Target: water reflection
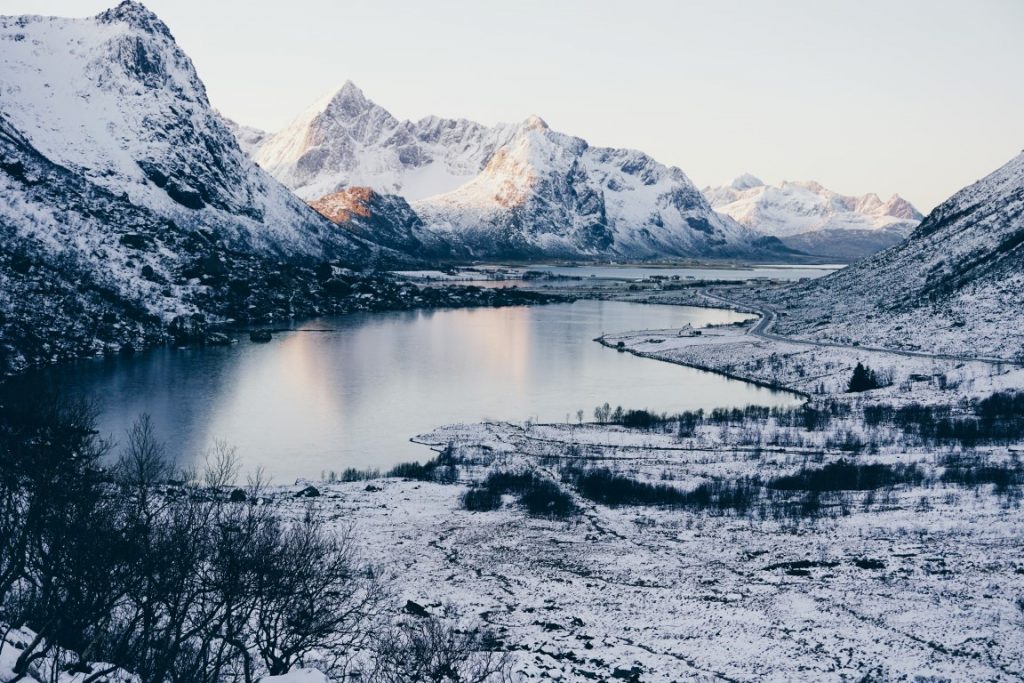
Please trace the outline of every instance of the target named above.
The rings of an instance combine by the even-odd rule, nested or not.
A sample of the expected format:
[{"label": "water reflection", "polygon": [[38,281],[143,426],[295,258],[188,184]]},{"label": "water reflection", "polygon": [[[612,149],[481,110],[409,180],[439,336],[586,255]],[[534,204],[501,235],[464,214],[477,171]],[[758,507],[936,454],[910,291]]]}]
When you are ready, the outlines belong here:
[{"label": "water reflection", "polygon": [[440,425],[486,419],[560,421],[582,408],[589,418],[594,406],[604,402],[663,411],[753,404],[793,404],[793,397],[686,368],[620,354],[591,341],[602,332],[738,321],[743,316],[729,311],[592,301],[552,306],[349,315],[310,321],[262,346],[244,341],[230,348],[155,351],[137,358],[88,362],[49,371],[45,376],[67,390],[99,399],[103,408],[102,430],[119,437],[141,411],[150,413],[172,456],[183,459],[195,458],[217,438],[236,445],[247,469],[263,466],[279,482],[347,467],[383,467],[430,454],[407,438]]}]

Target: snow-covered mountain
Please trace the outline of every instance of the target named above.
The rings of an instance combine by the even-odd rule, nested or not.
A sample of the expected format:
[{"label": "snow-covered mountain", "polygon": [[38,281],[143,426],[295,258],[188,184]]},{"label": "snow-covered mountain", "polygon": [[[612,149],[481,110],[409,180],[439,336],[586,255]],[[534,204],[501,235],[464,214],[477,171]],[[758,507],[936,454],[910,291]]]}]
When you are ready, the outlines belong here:
[{"label": "snow-covered mountain", "polygon": [[1024,358],[1024,191],[1024,152],[987,177],[962,190],[932,211],[905,242],[826,277],[780,292],[776,303],[787,308],[787,315],[779,319],[778,330],[813,338],[848,340],[889,347],[1017,359]]},{"label": "snow-covered mountain", "polygon": [[780,244],[715,213],[681,169],[664,166],[638,151],[592,147],[584,140],[552,131],[538,116],[519,124],[488,127],[468,121],[429,117],[416,122],[398,120],[348,82],[337,92],[312,106],[283,131],[267,137],[253,154],[257,161],[300,196],[312,202],[346,187],[366,186],[383,195],[401,195],[411,203],[429,232],[477,257],[613,257],[636,258],[727,256],[778,258],[787,251]]},{"label": "snow-covered mountain", "polygon": [[[238,293],[258,290],[261,277],[299,259],[357,264],[368,260],[378,249],[329,223],[256,165],[242,152],[230,130],[212,109],[191,61],[178,47],[166,25],[139,3],[128,1],[93,18],[0,17],[0,226],[4,236],[0,245],[1,311],[7,366],[23,364],[25,353],[58,355],[59,350],[46,348],[74,335],[79,346],[131,342],[135,345],[173,318],[192,314],[235,315],[226,308],[229,298],[244,311],[261,307]],[[10,340],[25,341],[15,349]]]},{"label": "snow-covered mountain", "polygon": [[704,193],[715,210],[731,217],[742,224],[765,234],[780,238],[787,246],[811,254],[853,260],[899,243],[918,225],[923,217],[913,206],[897,194],[884,201],[873,193],[861,196],[845,196],[827,189],[817,182],[784,182],[778,186],[767,185],[753,175],[744,174],[726,186],[705,188]]},{"label": "snow-covered mountain", "polygon": [[222,115],[222,121],[235,138],[240,148],[247,156],[252,157],[256,151],[265,141],[267,137],[267,133],[261,130],[251,127],[242,125]]},{"label": "snow-covered mountain", "polygon": [[496,151],[479,175],[451,192],[422,200],[412,204],[428,226],[482,256],[555,256],[568,257],[613,255],[630,258],[656,258],[670,256],[753,256],[762,248],[767,253],[777,244],[712,211],[706,200],[680,169],[665,167],[639,151],[591,147],[585,140],[552,131],[540,118],[532,117],[516,128],[510,140]]},{"label": "snow-covered mountain", "polygon": [[453,248],[451,244],[432,231],[427,230],[421,219],[402,196],[380,194],[370,188],[355,186],[343,189],[311,202],[310,206],[330,221],[361,237],[403,253],[425,258],[449,258],[467,255]]},{"label": "snow-covered mountain", "polygon": [[284,130],[266,137],[252,155],[259,164],[304,199],[312,201],[346,187],[365,186],[383,194],[398,194],[411,201],[451,190],[475,176],[491,156],[512,134],[509,125],[489,128],[467,120],[428,117],[416,122],[400,121],[382,107],[367,99],[361,90],[349,81],[341,89],[311,106]]},{"label": "snow-covered mountain", "polygon": [[166,25],[140,3],[128,1],[91,19],[7,17],[0,21],[4,49],[0,55],[4,86],[2,111],[9,125],[48,160],[82,174],[85,179],[176,222],[179,226],[198,225],[222,231],[224,239],[259,250],[320,254],[325,249],[348,247],[325,238],[324,224],[298,200],[243,155],[231,133],[208,103],[205,89],[187,56],[179,49]]}]

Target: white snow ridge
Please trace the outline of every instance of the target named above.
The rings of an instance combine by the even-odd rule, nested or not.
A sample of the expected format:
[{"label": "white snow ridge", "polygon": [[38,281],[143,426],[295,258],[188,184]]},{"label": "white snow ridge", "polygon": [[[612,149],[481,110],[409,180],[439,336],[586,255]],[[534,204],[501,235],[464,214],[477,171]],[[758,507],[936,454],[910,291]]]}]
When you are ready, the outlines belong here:
[{"label": "white snow ridge", "polygon": [[461,119],[425,118],[417,122],[400,121],[369,99],[349,81],[340,90],[313,105],[284,130],[268,137],[252,154],[262,166],[309,202],[347,187],[365,186],[383,194],[400,194],[413,204],[428,229],[477,257],[531,256],[660,258],[686,256],[734,256],[776,258],[785,251],[781,244],[714,212],[699,191],[680,169],[663,165],[638,151],[592,147],[584,140],[553,131],[536,115],[517,125],[503,124],[489,127]]}]

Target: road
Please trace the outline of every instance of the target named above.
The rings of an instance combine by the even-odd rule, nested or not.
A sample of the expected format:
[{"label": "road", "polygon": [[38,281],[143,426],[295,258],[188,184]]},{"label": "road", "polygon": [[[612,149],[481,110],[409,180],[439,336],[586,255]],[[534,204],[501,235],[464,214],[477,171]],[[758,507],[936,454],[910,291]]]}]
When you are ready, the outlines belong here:
[{"label": "road", "polygon": [[889,354],[901,356],[969,362],[979,362],[997,365],[1024,365],[1020,362],[1004,359],[976,356],[964,356],[892,349],[887,348],[822,341],[800,339],[777,334],[770,331],[779,316],[775,310],[762,304],[758,305],[729,299],[701,289],[700,294],[708,299],[739,309],[750,311],[760,316],[758,322],[747,330],[747,334],[770,340],[800,345],[828,348],[838,348]]}]

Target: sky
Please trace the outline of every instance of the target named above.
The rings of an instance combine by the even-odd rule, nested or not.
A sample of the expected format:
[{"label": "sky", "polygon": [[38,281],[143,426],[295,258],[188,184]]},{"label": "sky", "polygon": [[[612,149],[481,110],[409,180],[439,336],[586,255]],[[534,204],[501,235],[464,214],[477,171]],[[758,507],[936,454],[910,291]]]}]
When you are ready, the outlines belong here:
[{"label": "sky", "polygon": [[[488,124],[540,115],[554,129],[582,137],[595,145],[641,149],[664,163],[681,167],[699,187],[722,184],[747,171],[770,183],[813,179],[843,194],[900,193],[925,212],[962,187],[989,173],[1024,149],[1024,0],[923,1],[723,0],[313,0],[147,0],[193,60],[215,106],[234,120],[268,130],[279,130],[315,100],[349,80],[398,117],[415,119],[431,114],[472,119]],[[0,14],[93,15],[116,0],[0,0]]]}]

